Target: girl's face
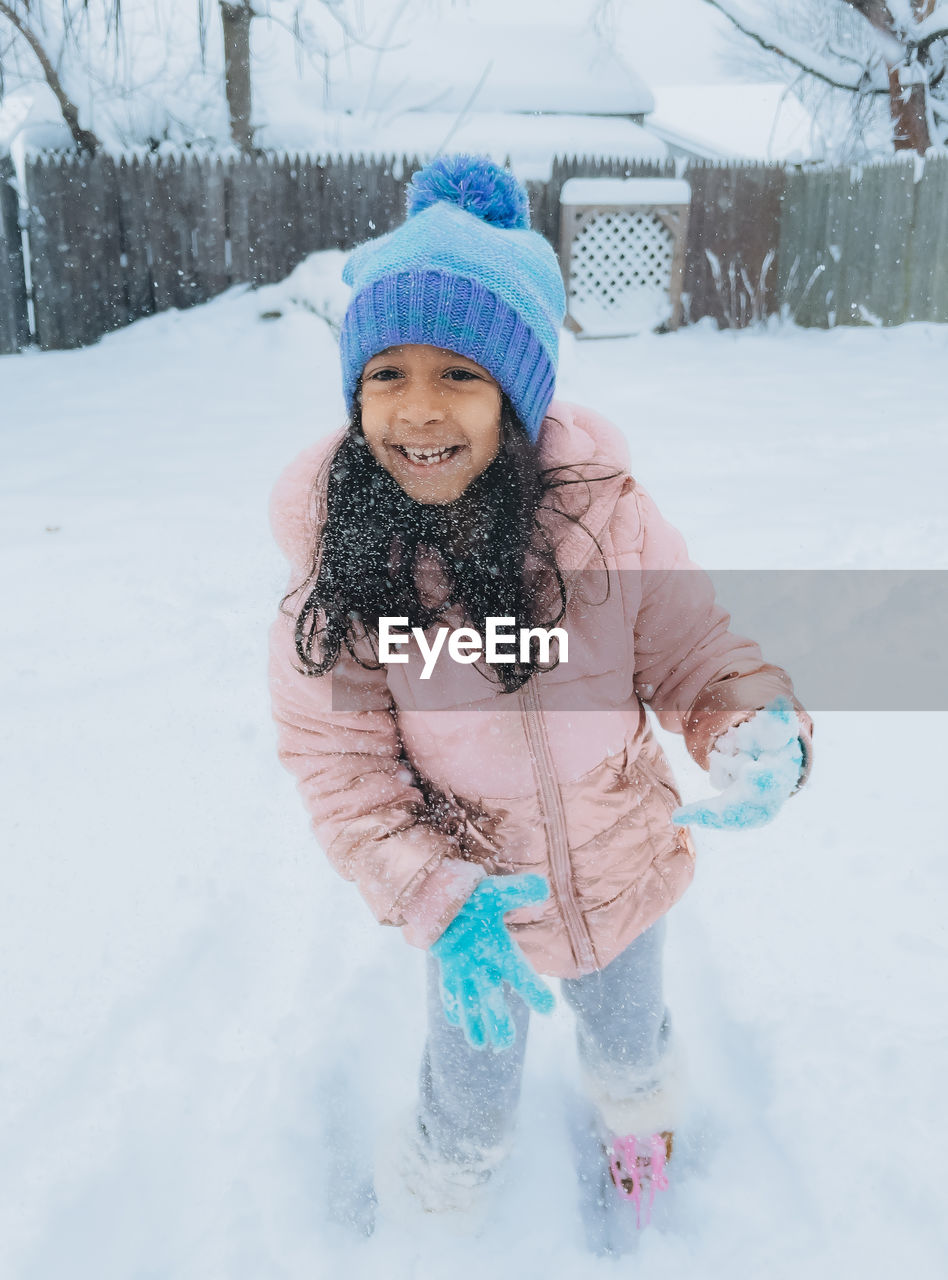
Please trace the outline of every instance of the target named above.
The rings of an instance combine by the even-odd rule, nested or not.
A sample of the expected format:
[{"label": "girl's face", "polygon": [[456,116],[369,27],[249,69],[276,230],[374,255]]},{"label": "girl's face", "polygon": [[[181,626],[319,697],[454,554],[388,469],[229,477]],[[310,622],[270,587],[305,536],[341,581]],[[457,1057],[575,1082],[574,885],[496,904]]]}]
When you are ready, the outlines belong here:
[{"label": "girl's face", "polygon": [[374,458],[396,481],[408,496],[419,503],[444,505],[455,501],[495,458],[500,447],[502,393],[499,385],[483,367],[452,351],[427,345],[408,345],[388,348],[368,361],[362,374],[361,413],[363,434]]}]

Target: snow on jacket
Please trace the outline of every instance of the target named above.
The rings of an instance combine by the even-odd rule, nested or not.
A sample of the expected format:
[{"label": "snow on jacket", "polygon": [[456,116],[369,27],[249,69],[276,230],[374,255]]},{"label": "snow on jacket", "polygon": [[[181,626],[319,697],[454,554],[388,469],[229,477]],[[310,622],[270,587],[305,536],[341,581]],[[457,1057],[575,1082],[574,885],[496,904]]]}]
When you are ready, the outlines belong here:
[{"label": "snow on jacket", "polygon": [[[314,678],[298,671],[293,624],[303,595],[290,597],[271,630],[271,690],[282,762],[295,774],[318,838],[338,872],[356,883],[379,921],[402,928],[409,943],[426,948],[439,936],[486,874],[539,872],[551,882],[550,899],[507,917],[517,940],[537,972],[567,978],[602,968],[681,897],[693,876],[694,850],[688,832],[669,820],[680,799],[666,758],[651,731],[643,703],[649,705],[664,728],[682,733],[691,756],[704,768],[716,737],[793,687],[785,672],[765,662],[756,643],[728,632],[729,615],[715,601],[711,582],[688,558],[683,539],[629,474],[626,447],[616,428],[588,410],[555,401],[543,426],[539,442],[544,467],[578,465],[589,475],[612,477],[557,489],[557,503],[582,515],[583,526],[560,519],[548,521],[559,565],[572,591],[565,619],[570,660],[535,676],[515,694],[505,694],[475,666],[460,666],[443,656],[429,679],[421,682],[422,655],[412,640],[408,663],[369,671],[345,653],[330,674]],[[277,539],[293,568],[292,587],[298,588],[310,570],[315,530],[325,509],[316,474],[342,438],[338,434],[304,452],[283,474],[274,491],[270,514]],[[794,699],[804,729],[807,762],[812,723]],[[597,594],[590,584],[607,581],[600,548],[609,571],[610,591]]]}]

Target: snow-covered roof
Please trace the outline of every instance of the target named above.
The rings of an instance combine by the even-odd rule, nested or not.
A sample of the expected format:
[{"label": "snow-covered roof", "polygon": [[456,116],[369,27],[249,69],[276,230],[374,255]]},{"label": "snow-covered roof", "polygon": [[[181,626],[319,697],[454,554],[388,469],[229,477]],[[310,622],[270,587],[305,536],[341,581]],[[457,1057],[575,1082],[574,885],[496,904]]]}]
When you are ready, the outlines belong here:
[{"label": "snow-covered roof", "polygon": [[407,109],[456,113],[463,110],[618,115],[649,113],[653,105],[652,93],[639,75],[589,24],[572,26],[549,22],[523,25],[484,22],[475,11],[412,30],[402,45],[378,54],[356,47],[347,54],[348,69],[335,65],[326,104],[334,110],[395,112]]},{"label": "snow-covered roof", "polygon": [[22,151],[24,143],[34,149],[51,148],[68,148],[72,143],[72,137],[62,118],[58,103],[48,86],[39,83],[16,88],[6,94],[0,106],[0,150]]},{"label": "snow-covered roof", "polygon": [[453,113],[408,111],[388,118],[325,112],[302,119],[271,114],[272,125],[257,135],[263,146],[271,145],[269,132],[272,128],[272,145],[321,153],[417,155],[422,160],[446,151],[463,151],[489,155],[502,164],[508,159],[520,179],[549,179],[553,157],[567,155],[598,155],[631,159],[665,159],[669,152],[664,143],[645,128],[625,118],[564,115],[533,115],[493,112],[472,112],[460,117]]},{"label": "snow-covered roof", "polygon": [[564,182],[560,195],[561,204],[581,205],[668,204],[689,204],[691,197],[690,185],[684,180],[665,178],[573,178]]},{"label": "snow-covered roof", "polygon": [[775,161],[819,158],[819,148],[814,145],[811,116],[783,83],[733,83],[726,84],[654,85],[655,108],[648,121],[649,128],[671,145],[679,145],[709,157],[744,158]]}]

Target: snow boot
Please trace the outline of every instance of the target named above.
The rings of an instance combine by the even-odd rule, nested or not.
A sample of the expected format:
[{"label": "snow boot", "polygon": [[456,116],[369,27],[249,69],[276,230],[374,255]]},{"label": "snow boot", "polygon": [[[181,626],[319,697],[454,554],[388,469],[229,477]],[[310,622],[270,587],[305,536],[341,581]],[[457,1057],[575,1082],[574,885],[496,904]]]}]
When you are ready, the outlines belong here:
[{"label": "snow boot", "polygon": [[673,1150],[673,1133],[668,1130],[642,1138],[632,1135],[613,1138],[606,1151],[613,1183],[619,1196],[635,1205],[637,1227],[641,1229],[649,1225],[657,1193],[667,1190],[669,1186],[666,1167]]}]

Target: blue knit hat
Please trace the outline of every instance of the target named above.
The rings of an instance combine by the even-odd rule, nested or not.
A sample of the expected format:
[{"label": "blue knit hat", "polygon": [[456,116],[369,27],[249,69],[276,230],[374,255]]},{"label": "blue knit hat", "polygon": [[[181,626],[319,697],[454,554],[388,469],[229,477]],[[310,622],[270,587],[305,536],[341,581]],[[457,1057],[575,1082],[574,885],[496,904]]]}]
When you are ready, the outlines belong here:
[{"label": "blue knit hat", "polygon": [[413,176],[408,193],[408,219],[394,231],[358,246],[350,255],[342,277],[354,290],[342,327],[340,344],[345,396],[350,413],[365,362],[388,347],[407,344],[427,344],[456,351],[486,368],[506,393],[532,440],[536,439],[554,392],[560,326],[565,315],[565,293],[557,258],[548,241],[530,229],[527,193],[514,176],[483,157],[460,155],[437,159]]}]

